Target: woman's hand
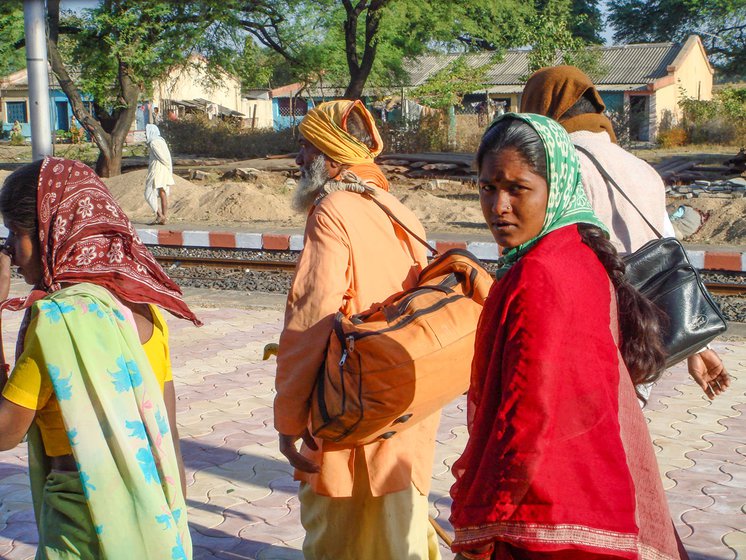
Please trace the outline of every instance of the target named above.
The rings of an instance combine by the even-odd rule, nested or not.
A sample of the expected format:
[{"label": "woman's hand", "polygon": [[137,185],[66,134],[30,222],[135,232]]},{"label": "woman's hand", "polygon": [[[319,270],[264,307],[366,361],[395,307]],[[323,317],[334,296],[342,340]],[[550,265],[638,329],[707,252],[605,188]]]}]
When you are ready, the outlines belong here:
[{"label": "woman's hand", "polygon": [[10,287],[11,259],[5,247],[0,250],[0,302],[8,298]]},{"label": "woman's hand", "polygon": [[703,390],[709,399],[712,399],[726,390],[730,383],[729,375],[722,361],[719,356],[714,350],[708,349],[691,356],[687,359],[689,373],[691,376]]}]

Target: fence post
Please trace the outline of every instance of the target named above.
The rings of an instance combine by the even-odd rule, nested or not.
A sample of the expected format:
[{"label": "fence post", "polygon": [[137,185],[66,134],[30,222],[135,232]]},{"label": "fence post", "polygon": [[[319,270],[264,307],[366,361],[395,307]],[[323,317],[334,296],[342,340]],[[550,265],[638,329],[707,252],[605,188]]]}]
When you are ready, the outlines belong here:
[{"label": "fence post", "polygon": [[457,142],[456,135],[456,121],[455,106],[451,105],[448,109],[448,122],[447,143],[450,150],[455,150]]}]

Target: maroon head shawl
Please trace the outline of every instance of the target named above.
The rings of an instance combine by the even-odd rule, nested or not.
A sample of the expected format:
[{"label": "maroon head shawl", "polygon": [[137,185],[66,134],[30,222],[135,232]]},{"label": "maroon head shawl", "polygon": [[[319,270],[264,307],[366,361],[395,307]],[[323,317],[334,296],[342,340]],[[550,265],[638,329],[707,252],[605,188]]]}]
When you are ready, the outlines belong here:
[{"label": "maroon head shawl", "polygon": [[38,186],[37,203],[38,230],[43,278],[28,297],[7,300],[0,305],[1,309],[19,310],[27,307],[48,293],[57,291],[63,283],[92,283],[104,287],[121,299],[129,302],[154,304],[181,318],[188,319],[198,326],[202,324],[184,302],[180,288],[166,274],[138,237],[130,221],[95,172],[81,162],[48,156],[42,164]]}]

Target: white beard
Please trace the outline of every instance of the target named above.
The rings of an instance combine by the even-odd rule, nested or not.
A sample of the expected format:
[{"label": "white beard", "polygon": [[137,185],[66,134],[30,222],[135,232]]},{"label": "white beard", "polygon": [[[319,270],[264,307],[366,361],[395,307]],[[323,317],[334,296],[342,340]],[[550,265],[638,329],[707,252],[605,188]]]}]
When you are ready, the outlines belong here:
[{"label": "white beard", "polygon": [[319,156],[313,162],[307,170],[301,170],[301,176],[294,191],[291,205],[294,210],[300,213],[308,213],[325,184],[329,181],[329,176],[325,164],[325,157]]}]

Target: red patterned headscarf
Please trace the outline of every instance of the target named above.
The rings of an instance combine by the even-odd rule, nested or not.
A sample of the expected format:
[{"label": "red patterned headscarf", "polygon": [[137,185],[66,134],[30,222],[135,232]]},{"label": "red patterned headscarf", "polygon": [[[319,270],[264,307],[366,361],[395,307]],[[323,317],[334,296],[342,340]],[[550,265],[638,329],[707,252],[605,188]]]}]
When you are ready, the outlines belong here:
[{"label": "red patterned headscarf", "polygon": [[198,325],[202,325],[184,301],[179,286],[168,277],[141,241],[127,216],[92,169],[78,161],[49,157],[42,164],[38,186],[37,201],[38,230],[43,276],[40,284],[28,297],[8,300],[1,305],[5,309],[17,310],[27,307],[47,293],[59,290],[61,284],[89,282],[104,287],[121,299],[129,302],[154,304]]}]

